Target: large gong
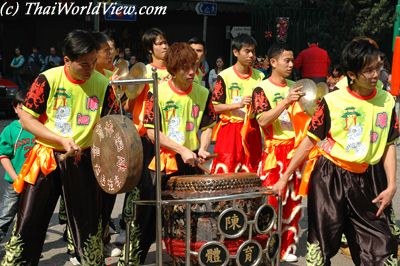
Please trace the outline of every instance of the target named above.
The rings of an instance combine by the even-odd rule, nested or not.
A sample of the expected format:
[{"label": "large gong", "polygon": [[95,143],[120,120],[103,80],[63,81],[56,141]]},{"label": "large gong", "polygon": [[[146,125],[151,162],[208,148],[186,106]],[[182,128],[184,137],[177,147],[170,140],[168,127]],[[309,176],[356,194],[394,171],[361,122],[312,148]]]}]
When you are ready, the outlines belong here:
[{"label": "large gong", "polygon": [[142,174],[143,152],[141,140],[137,131],[131,120],[124,116],[120,115],[110,115],[102,117],[96,125],[93,132],[93,140],[91,158],[92,156],[92,164],[95,175],[99,185],[104,191],[111,194],[122,193],[130,191],[139,183]]}]

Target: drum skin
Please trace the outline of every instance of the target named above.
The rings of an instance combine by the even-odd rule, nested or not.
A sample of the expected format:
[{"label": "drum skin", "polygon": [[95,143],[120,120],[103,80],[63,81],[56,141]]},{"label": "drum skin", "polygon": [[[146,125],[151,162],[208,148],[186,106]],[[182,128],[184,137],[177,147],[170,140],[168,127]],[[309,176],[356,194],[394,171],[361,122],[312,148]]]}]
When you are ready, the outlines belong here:
[{"label": "drum skin", "polygon": [[142,145],[140,137],[135,127],[130,119],[121,115],[110,115],[102,117],[96,125],[93,132],[92,141],[93,139],[91,156],[93,169],[98,183],[103,190],[109,194],[124,193],[133,190],[135,186],[139,183],[142,175],[143,153]]}]

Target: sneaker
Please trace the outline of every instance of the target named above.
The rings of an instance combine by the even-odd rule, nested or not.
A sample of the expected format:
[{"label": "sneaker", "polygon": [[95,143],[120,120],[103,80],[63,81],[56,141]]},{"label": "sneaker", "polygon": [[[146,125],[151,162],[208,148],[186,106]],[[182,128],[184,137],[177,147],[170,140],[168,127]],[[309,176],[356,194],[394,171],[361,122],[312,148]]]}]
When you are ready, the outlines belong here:
[{"label": "sneaker", "polygon": [[296,262],[298,261],[298,257],[296,255],[292,254],[288,254],[284,260],[284,261],[289,262]]},{"label": "sneaker", "polygon": [[126,231],[121,229],[119,234],[116,238],[115,243],[121,245],[123,245],[126,241]]},{"label": "sneaker", "polygon": [[105,257],[116,257],[120,256],[122,252],[121,249],[120,249],[113,244],[109,243],[107,244],[105,244],[103,249],[103,253]]},{"label": "sneaker", "polygon": [[72,264],[73,265],[81,265],[79,261],[76,257],[70,256],[69,260]]}]

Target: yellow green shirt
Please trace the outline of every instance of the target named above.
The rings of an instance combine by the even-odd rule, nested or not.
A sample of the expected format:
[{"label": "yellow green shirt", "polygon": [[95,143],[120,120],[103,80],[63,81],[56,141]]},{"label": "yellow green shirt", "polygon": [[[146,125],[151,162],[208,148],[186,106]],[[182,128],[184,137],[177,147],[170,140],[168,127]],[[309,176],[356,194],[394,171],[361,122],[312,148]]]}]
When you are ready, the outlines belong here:
[{"label": "yellow green shirt", "polygon": [[[64,137],[71,138],[82,148],[87,148],[91,146],[92,142],[92,129],[101,116],[106,97],[112,107],[115,97],[112,93],[112,89],[107,90],[108,86],[108,79],[98,72],[94,71],[89,80],[83,81],[73,80],[69,75],[64,66],[60,66],[48,70],[44,72],[35,80],[30,89],[24,103],[23,109],[41,121],[48,129],[57,134]],[[63,146],[37,139],[37,142],[53,148],[57,150],[63,150]]]},{"label": "yellow green shirt", "polygon": [[[255,114],[257,119],[261,116],[262,113],[270,110],[276,107],[278,103],[286,98],[289,93],[289,89],[295,83],[290,80],[286,80],[286,84],[277,84],[272,82],[271,79],[266,79],[259,84],[253,93],[253,102]],[[282,140],[291,139],[295,137],[295,133],[293,127],[288,111],[285,109],[276,120],[272,122],[271,126],[265,129],[266,137],[270,139],[278,139]]]},{"label": "yellow green shirt", "polygon": [[[212,100],[214,105],[221,104],[228,104],[237,103],[242,101],[243,97],[248,96],[252,96],[253,91],[257,86],[263,79],[264,75],[261,71],[251,68],[249,74],[245,76],[240,74],[236,69],[235,65],[231,67],[220,72],[217,78],[213,92]],[[239,120],[243,120],[243,115],[245,111],[244,108],[237,110],[229,111],[222,113],[228,116]]]},{"label": "yellow green shirt", "polygon": [[[214,126],[216,121],[216,117],[211,100],[208,89],[198,84],[193,82],[191,86],[187,91],[183,92],[174,87],[172,80],[160,84],[159,89],[159,102],[161,125],[161,130],[165,135],[179,144],[184,146],[195,152],[199,147],[199,140],[197,134],[198,131]],[[152,88],[148,93],[146,104],[144,119],[144,126],[147,128],[154,128],[154,117],[153,108],[154,102]]]},{"label": "yellow green shirt", "polygon": [[196,84],[202,85],[203,74],[200,68],[198,68],[195,73],[194,79],[193,82],[198,83]]},{"label": "yellow green shirt", "polygon": [[[146,67],[146,78],[152,78],[152,68],[154,67],[156,68],[158,83],[169,80],[171,77],[170,73],[168,72],[166,67],[159,67],[155,66],[152,64],[147,64]],[[151,83],[150,82],[150,87],[152,87]]]},{"label": "yellow green shirt", "polygon": [[309,128],[308,135],[318,141],[326,139],[322,145],[324,151],[336,158],[349,162],[375,164],[379,162],[385,150],[387,144],[393,143],[397,138],[399,134],[397,117],[394,110],[395,102],[392,96],[387,92],[381,89],[374,89],[374,91],[370,96],[362,97],[347,89],[339,89],[324,96],[322,101],[311,120]]}]

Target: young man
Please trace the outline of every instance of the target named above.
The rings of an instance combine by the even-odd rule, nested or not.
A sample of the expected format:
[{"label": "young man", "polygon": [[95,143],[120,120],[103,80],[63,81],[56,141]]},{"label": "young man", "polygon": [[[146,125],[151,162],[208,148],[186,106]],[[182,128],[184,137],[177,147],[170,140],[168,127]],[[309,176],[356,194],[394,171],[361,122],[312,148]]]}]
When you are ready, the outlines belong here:
[{"label": "young man", "polygon": [[[208,89],[194,82],[196,63],[196,54],[188,44],[184,43],[174,43],[169,49],[166,59],[167,63],[167,68],[172,77],[169,81],[160,84],[159,91],[159,101],[161,126],[160,139],[162,164],[162,179],[163,189],[166,189],[166,185],[168,180],[171,176],[197,174],[204,173],[195,165],[209,156],[208,148],[211,140],[212,128],[215,125],[216,117]],[[154,100],[152,90],[149,90],[147,98],[144,122],[149,138],[154,142],[154,114],[153,110]],[[155,164],[151,163],[149,167],[154,171],[150,172],[155,175],[154,168]],[[200,141],[197,135],[199,129],[201,132]]]},{"label": "young man", "polygon": [[192,37],[188,42],[189,45],[193,48],[197,55],[196,65],[196,69],[194,82],[195,82],[203,86],[205,85],[203,81],[203,73],[201,68],[201,64],[205,58],[206,50],[204,41],[203,41],[196,37]]},{"label": "young man", "polygon": [[[4,128],[0,136],[0,161],[5,171],[4,180],[2,180],[2,186],[3,194],[0,201],[1,205],[0,210],[0,242],[4,239],[7,234],[9,227],[13,221],[18,209],[19,194],[14,189],[12,184],[17,177],[30,151],[34,144],[34,136],[29,132],[23,129],[19,119],[12,122]],[[19,90],[16,95],[13,101],[12,106],[15,112],[19,116],[22,106],[27,90]]]},{"label": "young man", "polygon": [[[373,185],[373,189],[377,195],[382,191],[386,189],[387,185],[387,180],[384,169],[382,161],[377,164],[368,166],[367,175],[370,178]],[[392,234],[396,237],[399,244],[398,250],[400,251],[400,227],[396,223],[397,218],[391,203],[385,210],[386,215],[389,217],[389,222]],[[334,89],[342,89],[346,90],[348,86],[348,78],[342,78],[336,85]],[[350,255],[350,251],[345,237],[342,237],[341,251],[343,254]],[[372,39],[368,37],[357,37],[352,40],[366,40],[370,42],[374,46],[379,49],[378,44]],[[378,80],[376,86],[377,89],[383,89],[383,84],[381,80]],[[400,252],[397,253],[400,254]]]},{"label": "young man", "polygon": [[[131,201],[139,194],[141,200],[152,200],[156,198],[156,193],[154,184],[148,169],[149,164],[154,156],[154,145],[147,137],[145,128],[143,122],[145,111],[145,102],[148,92],[152,88],[152,84],[146,84],[141,94],[134,99],[129,99],[125,105],[125,111],[132,112],[133,121],[141,137],[143,148],[143,169],[142,178],[138,187],[139,191],[136,190],[126,194],[124,204],[122,218],[120,222],[121,228],[125,228],[125,221],[131,217],[133,213]],[[159,85],[169,80],[171,76],[166,67],[166,56],[168,48],[168,44],[165,33],[157,28],[151,28],[145,32],[141,39],[144,47],[151,59],[151,63],[146,66],[147,73],[145,78],[152,78],[152,69],[154,66],[157,70]],[[155,206],[137,205],[137,211],[138,215],[136,221],[141,232],[138,249],[140,250],[139,259],[142,265],[146,258],[149,249],[156,237],[155,232],[156,221],[155,216]],[[125,243],[125,231],[122,231],[115,242]],[[134,251],[133,245],[129,250]],[[132,240],[131,245],[135,244]],[[132,234],[135,231],[131,230]]]},{"label": "young man", "polygon": [[261,158],[262,147],[261,140],[261,134],[251,106],[251,101],[252,93],[257,84],[263,80],[264,76],[261,72],[251,67],[255,59],[255,55],[256,41],[250,35],[242,34],[233,39],[232,45],[232,51],[237,60],[235,65],[220,72],[217,78],[213,93],[213,101],[216,113],[220,115],[220,120],[213,134],[216,141],[214,152],[218,154],[218,157],[214,159],[211,170],[214,173],[256,172]]},{"label": "young man", "polygon": [[[93,170],[91,160],[91,138],[94,126],[101,116],[117,109],[114,104],[115,98],[112,88],[108,86],[108,80],[94,69],[96,63],[97,43],[89,32],[81,30],[74,30],[67,35],[64,41],[63,53],[65,65],[48,70],[39,75],[31,86],[24,103],[23,110],[20,115],[21,125],[36,136],[36,144],[33,148],[18,177],[14,184],[16,191],[22,192],[20,200],[20,209],[18,213],[16,225],[10,240],[6,246],[6,253],[1,264],[16,265],[37,265],[46,235],[47,227],[61,192],[64,198],[76,256],[83,265],[104,265],[104,260],[102,250],[102,231],[101,218],[102,212],[101,189],[97,183]],[[66,159],[61,155],[66,152]]]},{"label": "young man", "polygon": [[[291,75],[293,68],[293,52],[284,46],[280,45],[275,45],[270,48],[268,52],[268,56],[272,68],[272,72],[270,77],[259,84],[253,93],[253,103],[254,109],[258,123],[263,128],[264,136],[264,149],[260,173],[260,177],[263,181],[263,186],[271,186],[277,182],[288,165],[290,161],[289,153],[293,150],[295,141],[295,134],[290,116],[288,110],[292,103],[297,101],[303,94],[300,87],[289,90],[294,83],[286,78]],[[295,255],[299,229],[298,224],[301,215],[301,198],[298,194],[300,182],[299,176],[294,176],[283,194],[282,205],[282,217],[283,219],[282,226],[281,259],[290,262],[298,261]],[[277,207],[277,197],[270,197],[270,203]]]},{"label": "young man", "polygon": [[[315,148],[309,157],[311,165],[310,170],[303,175],[302,182],[308,182],[308,225],[307,262],[313,265],[330,265],[330,258],[336,254],[340,246],[341,234],[345,234],[350,248],[353,262],[357,265],[397,265],[397,243],[395,237],[391,234],[387,217],[383,211],[390,204],[396,191],[396,150],[394,142],[399,136],[398,122],[395,110],[395,101],[389,93],[376,87],[382,62],[379,50],[366,40],[353,40],[344,49],[342,55],[342,65],[350,85],[345,89],[337,90],[326,95],[321,102],[310,123],[307,136],[300,145],[282,178],[274,185],[273,190],[279,193],[284,189],[290,176],[304,160],[317,141],[324,140],[323,144]],[[387,180],[387,187],[376,196],[372,179],[368,177],[367,166],[376,164],[382,160]]]},{"label": "young man", "polygon": [[[168,72],[173,76],[169,81],[161,83],[159,87],[159,102],[155,103],[152,89],[148,92],[144,122],[147,132],[149,138],[154,142],[154,118],[153,105],[159,103],[161,130],[160,135],[162,175],[162,189],[165,190],[168,179],[172,176],[199,174],[203,174],[203,171],[197,167],[197,163],[201,162],[209,156],[208,148],[211,140],[212,128],[215,125],[216,117],[211,100],[211,96],[208,89],[194,82],[196,55],[192,48],[186,43],[175,43],[169,49],[166,58]],[[149,167],[152,178],[155,179],[154,164],[154,158]],[[147,231],[141,231],[147,235],[152,232],[154,234],[156,230],[155,224],[152,223],[153,227]],[[197,135],[201,130],[200,141]],[[155,213],[153,212],[152,217],[155,221]]]}]

